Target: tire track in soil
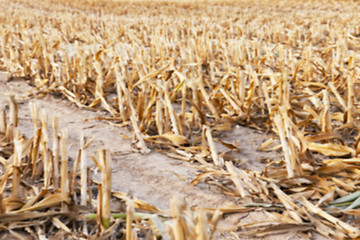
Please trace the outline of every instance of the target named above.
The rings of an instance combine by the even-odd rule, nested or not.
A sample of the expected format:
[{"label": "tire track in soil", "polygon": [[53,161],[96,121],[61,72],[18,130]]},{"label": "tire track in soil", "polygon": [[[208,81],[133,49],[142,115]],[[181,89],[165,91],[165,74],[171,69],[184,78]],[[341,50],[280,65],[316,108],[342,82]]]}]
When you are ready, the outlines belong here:
[{"label": "tire track in soil", "polygon": [[[217,207],[235,203],[236,199],[227,196],[214,187],[200,183],[193,187],[189,184],[196,176],[196,169],[179,160],[175,160],[153,150],[150,154],[143,155],[132,151],[131,142],[120,135],[133,135],[124,128],[113,126],[103,121],[94,119],[99,115],[106,116],[106,113],[80,109],[68,101],[47,95],[43,98],[32,98],[24,99],[20,97],[33,88],[21,79],[9,81],[9,74],[2,72],[0,76],[0,91],[4,94],[0,94],[0,106],[7,104],[9,94],[15,94],[19,107],[19,128],[26,137],[31,137],[33,133],[33,127],[29,103],[32,102],[38,105],[40,112],[45,111],[48,117],[49,124],[53,116],[58,116],[60,129],[66,128],[68,132],[69,156],[75,160],[79,144],[79,139],[82,134],[89,137],[95,136],[94,141],[87,150],[88,156],[93,155],[97,157],[97,150],[101,148],[109,148],[112,154],[113,182],[113,190],[129,193],[134,196],[156,206],[160,209],[168,209],[170,200],[174,196],[185,199],[190,206]],[[242,150],[235,156],[246,160],[245,167],[258,169],[262,167],[257,159],[267,157],[272,158],[279,154],[257,152],[260,143],[266,140],[266,136],[244,127],[240,127],[223,139],[230,141],[236,140]],[[96,180],[101,180],[101,175],[98,171],[92,176]],[[186,181],[179,178],[176,174],[182,176]],[[51,134],[51,126],[49,126],[49,134]]]}]

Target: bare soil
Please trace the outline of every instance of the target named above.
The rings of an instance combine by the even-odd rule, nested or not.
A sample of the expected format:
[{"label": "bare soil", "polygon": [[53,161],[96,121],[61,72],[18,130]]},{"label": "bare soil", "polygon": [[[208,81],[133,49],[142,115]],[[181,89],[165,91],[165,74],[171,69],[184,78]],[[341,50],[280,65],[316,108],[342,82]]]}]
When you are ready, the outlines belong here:
[{"label": "bare soil", "polygon": [[[134,152],[131,145],[132,141],[123,137],[133,135],[127,129],[112,125],[107,121],[97,119],[97,117],[106,115],[106,113],[80,109],[68,101],[48,95],[42,98],[23,97],[30,91],[35,91],[24,79],[10,79],[10,75],[6,73],[0,73],[0,93],[0,104],[7,104],[9,94],[15,95],[19,106],[20,131],[26,136],[30,136],[34,133],[29,103],[32,102],[38,105],[40,111],[45,111],[50,121],[53,116],[59,116],[59,125],[61,129],[66,128],[69,134],[69,154],[72,159],[76,159],[80,136],[83,134],[89,138],[96,137],[88,149],[88,154],[96,156],[98,149],[107,148],[112,152],[113,182],[113,190],[125,192],[156,206],[161,209],[168,209],[170,199],[175,196],[185,199],[190,206],[217,207],[235,203],[236,199],[230,198],[214,187],[201,183],[193,186],[189,184],[196,176],[197,169],[183,161],[171,158],[154,150],[149,154]],[[237,126],[234,130],[224,135],[222,140],[234,143],[239,147],[240,151],[231,155],[237,159],[247,168],[260,170],[264,165],[258,160],[266,158],[273,158],[280,154],[260,152],[259,147],[268,137],[253,129]],[[224,146],[218,143],[217,147],[220,152],[227,151]],[[93,177],[98,180],[101,173],[95,173]]]}]

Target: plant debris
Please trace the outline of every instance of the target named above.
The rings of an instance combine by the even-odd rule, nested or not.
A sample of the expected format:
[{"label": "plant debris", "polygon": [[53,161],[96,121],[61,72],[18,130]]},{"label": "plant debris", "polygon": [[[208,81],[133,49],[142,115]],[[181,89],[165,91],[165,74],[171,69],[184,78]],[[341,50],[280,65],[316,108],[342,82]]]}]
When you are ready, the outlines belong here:
[{"label": "plant debris", "polygon": [[[24,79],[37,89],[25,95],[39,97],[50,94],[66,98],[81,108],[108,112],[108,120],[133,129],[133,148],[144,154],[156,149],[171,156],[191,163],[199,169],[199,175],[190,183],[195,185],[201,182],[213,184],[226,194],[239,200],[239,206],[229,206],[218,209],[191,209],[178,199],[171,201],[171,212],[163,215],[156,208],[136,199],[111,191],[111,153],[107,150],[99,150],[99,157],[94,162],[103,174],[102,183],[91,182],[87,165],[86,146],[91,143],[81,137],[81,149],[72,169],[67,168],[66,133],[58,130],[58,119],[52,119],[53,147],[49,148],[49,134],[45,114],[39,116],[36,106],[32,106],[35,133],[31,139],[25,139],[18,130],[17,110],[14,96],[10,97],[8,118],[3,110],[0,121],[2,175],[0,185],[1,196],[0,213],[0,221],[9,233],[18,236],[25,235],[41,237],[45,234],[58,237],[69,236],[76,238],[96,236],[104,238],[118,234],[117,227],[123,229],[121,235],[133,240],[141,229],[146,229],[149,236],[161,236],[166,239],[209,239],[214,233],[220,215],[240,212],[262,211],[271,220],[240,224],[230,227],[236,236],[248,235],[256,237],[293,231],[309,238],[314,231],[328,238],[342,239],[359,237],[358,219],[359,191],[359,94],[359,2],[291,1],[253,1],[179,2],[167,1],[156,3],[145,1],[123,2],[119,1],[67,0],[55,4],[51,1],[16,0],[9,3],[0,2],[7,10],[0,13],[3,24],[0,28],[0,67],[11,73],[11,77]],[[274,137],[260,146],[263,151],[282,149],[283,158],[269,161],[262,172],[242,168],[238,161],[230,158],[216,147],[215,140],[231,151],[242,151],[235,144],[221,141],[221,133],[233,129],[237,124],[272,133]],[[126,219],[113,215],[109,206],[112,195],[126,202]],[[94,213],[91,218],[96,222],[79,221],[76,217]],[[147,211],[155,215],[141,215],[138,209]],[[32,213],[38,221],[27,222]],[[92,192],[90,184],[97,186],[96,194]]]}]

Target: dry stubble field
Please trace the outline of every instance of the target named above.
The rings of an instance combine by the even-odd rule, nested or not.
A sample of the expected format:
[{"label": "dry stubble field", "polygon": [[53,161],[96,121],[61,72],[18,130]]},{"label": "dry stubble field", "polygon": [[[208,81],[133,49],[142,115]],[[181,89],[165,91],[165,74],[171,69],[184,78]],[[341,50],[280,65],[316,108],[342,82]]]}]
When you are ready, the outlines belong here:
[{"label": "dry stubble field", "polygon": [[355,1],[153,1],[77,0],[19,0],[9,1],[0,0],[0,62],[1,78],[0,85],[2,108],[0,118],[0,228],[2,236],[24,239],[101,239],[112,238],[135,239],[338,239],[356,238],[360,235],[359,220],[360,191],[359,186],[360,142],[359,122],[360,4]]}]

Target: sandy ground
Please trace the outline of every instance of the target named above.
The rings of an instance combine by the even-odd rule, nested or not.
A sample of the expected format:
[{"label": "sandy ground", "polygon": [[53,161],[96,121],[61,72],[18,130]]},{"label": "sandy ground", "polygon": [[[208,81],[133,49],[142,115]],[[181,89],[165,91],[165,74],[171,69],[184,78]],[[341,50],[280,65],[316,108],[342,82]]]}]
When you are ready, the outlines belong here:
[{"label": "sandy ground", "polygon": [[[69,102],[52,96],[47,96],[43,98],[23,98],[26,92],[33,89],[23,79],[6,81],[9,76],[3,72],[0,77],[0,91],[5,94],[0,94],[0,103],[7,104],[9,94],[14,94],[19,104],[19,126],[22,133],[29,138],[33,133],[33,127],[29,103],[32,102],[38,105],[40,112],[44,111],[47,115],[49,124],[53,116],[58,116],[60,129],[66,128],[69,134],[69,154],[72,159],[76,158],[81,133],[89,138],[96,137],[88,150],[88,155],[97,156],[97,150],[101,148],[109,148],[112,154],[113,184],[114,190],[129,193],[137,197],[157,206],[162,209],[168,208],[171,197],[175,196],[183,198],[192,206],[201,205],[207,207],[216,207],[235,202],[217,190],[204,184],[199,184],[195,186],[188,185],[196,176],[196,168],[192,167],[187,163],[180,160],[173,159],[153,150],[150,154],[145,155],[132,150],[131,141],[122,136],[133,136],[128,130],[114,126],[105,121],[95,119],[99,116],[104,116],[105,112],[95,112],[88,110],[80,109]],[[257,151],[261,143],[267,139],[255,130],[238,126],[230,133],[223,135],[223,141],[234,142],[238,145],[240,152],[231,154],[242,162],[245,168],[261,169],[262,165],[258,160],[275,155]],[[220,152],[227,149],[218,143],[217,147]],[[95,174],[95,179],[99,178],[100,174]],[[51,125],[49,130],[51,134]]]},{"label": "sandy ground", "polygon": [[[185,162],[171,158],[154,150],[149,154],[144,155],[133,151],[131,145],[131,140],[126,139],[122,136],[132,136],[128,130],[111,125],[107,121],[97,120],[96,116],[104,116],[104,112],[95,112],[88,110],[80,109],[69,102],[52,96],[47,96],[43,98],[23,98],[26,92],[33,89],[23,80],[9,80],[9,75],[5,73],[0,73],[0,91],[0,104],[7,104],[9,94],[14,94],[19,104],[19,124],[21,132],[29,138],[33,133],[33,127],[29,103],[32,102],[38,105],[39,109],[47,114],[49,124],[53,116],[58,116],[60,129],[66,128],[69,134],[69,154],[72,159],[76,158],[81,133],[89,138],[96,137],[88,150],[88,155],[97,156],[97,150],[101,148],[109,148],[112,154],[113,184],[114,190],[129,193],[162,209],[168,209],[170,199],[174,196],[183,198],[192,206],[216,207],[235,202],[218,190],[205,184],[199,184],[195,186],[188,185],[196,176],[196,169]],[[236,143],[241,151],[231,154],[241,161],[246,168],[261,169],[263,166],[259,159],[275,157],[274,153],[266,153],[258,151],[259,146],[265,141],[267,137],[250,128],[238,126],[230,133],[223,135],[223,141]],[[226,151],[220,143],[217,147],[219,151]],[[95,179],[99,178],[101,174],[95,174]]]}]

